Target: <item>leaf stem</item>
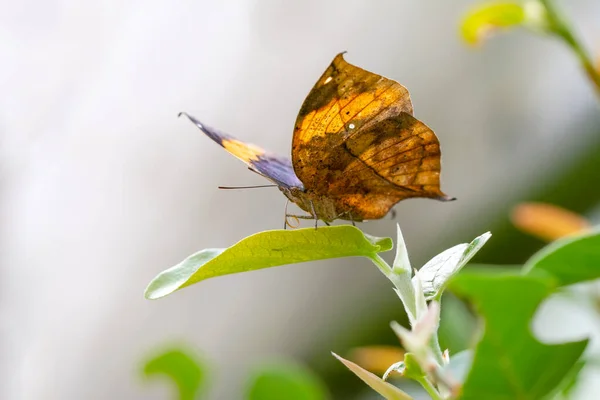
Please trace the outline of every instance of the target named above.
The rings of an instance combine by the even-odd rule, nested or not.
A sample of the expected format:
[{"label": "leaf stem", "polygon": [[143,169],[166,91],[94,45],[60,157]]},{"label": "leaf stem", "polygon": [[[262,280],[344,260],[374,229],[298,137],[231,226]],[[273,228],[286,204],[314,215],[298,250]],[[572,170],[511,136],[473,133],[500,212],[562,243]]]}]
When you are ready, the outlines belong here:
[{"label": "leaf stem", "polygon": [[438,365],[442,366],[444,365],[443,354],[439,341],[437,330],[433,333],[433,334],[430,341],[430,347],[432,350],[434,356],[438,364]]},{"label": "leaf stem", "polygon": [[423,377],[415,377],[414,379],[421,384],[424,389],[426,390],[433,400],[443,400],[443,399],[433,384],[426,376],[421,376]]},{"label": "leaf stem", "polygon": [[391,267],[379,254],[375,253],[375,254],[371,259],[373,262],[389,280],[389,276],[394,273],[393,272]]},{"label": "leaf stem", "polygon": [[396,291],[402,301],[410,320],[411,324],[415,322],[417,317],[417,312],[414,289],[410,275],[407,271],[402,271],[399,273],[395,272],[379,254],[375,254],[371,259],[384,275],[392,282],[396,289]]},{"label": "leaf stem", "polygon": [[595,66],[592,60],[579,39],[575,35],[572,28],[562,13],[556,7],[553,0],[540,0],[546,10],[547,19],[550,26],[551,31],[564,41],[570,47],[577,57],[582,67],[593,84],[598,96],[600,96],[600,72]]}]

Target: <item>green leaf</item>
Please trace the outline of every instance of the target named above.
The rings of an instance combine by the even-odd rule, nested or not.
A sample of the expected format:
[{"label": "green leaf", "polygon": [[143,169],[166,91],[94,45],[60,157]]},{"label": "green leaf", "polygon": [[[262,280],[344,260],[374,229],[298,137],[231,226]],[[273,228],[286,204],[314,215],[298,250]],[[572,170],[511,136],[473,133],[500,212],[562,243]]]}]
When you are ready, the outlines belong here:
[{"label": "green leaf", "polygon": [[465,15],[461,24],[461,34],[466,43],[472,45],[477,45],[487,36],[492,32],[499,29],[505,29],[523,24],[527,15],[521,3],[515,2],[489,2],[491,3],[482,4],[473,8]]},{"label": "green leaf", "polygon": [[420,383],[426,379],[426,374],[422,369],[414,355],[411,353],[405,353],[403,361],[397,362],[393,364],[388,368],[384,374],[382,379],[386,382],[392,372],[395,372],[406,378],[415,380]]},{"label": "green leaf", "polygon": [[471,347],[473,335],[477,328],[477,322],[475,317],[468,306],[462,301],[451,295],[445,295],[442,303],[441,312],[440,325],[438,331],[441,349],[450,349],[451,360],[460,352]]},{"label": "green leaf", "polygon": [[422,369],[414,355],[411,353],[406,353],[404,359],[404,369],[402,373],[404,377],[419,381],[425,377],[425,373]]},{"label": "green leaf", "polygon": [[545,247],[532,257],[526,264],[524,269],[528,275],[538,274],[542,271],[551,275],[557,279],[559,286],[568,285],[600,278],[600,231],[596,230],[579,236],[565,238],[554,242]]},{"label": "green leaf", "polygon": [[433,399],[438,399],[447,398],[441,396],[441,394],[436,387],[432,384],[430,379],[426,375],[418,361],[418,357],[411,353],[406,353],[404,359],[404,367],[403,376],[410,379],[414,380],[419,383],[429,394]]},{"label": "green leaf", "polygon": [[400,361],[393,364],[387,369],[383,375],[382,380],[387,381],[392,372],[395,372],[401,375],[403,374],[405,369],[405,365],[404,361]]},{"label": "green leaf", "polygon": [[412,398],[405,392],[374,374],[366,370],[354,363],[341,357],[334,353],[331,354],[335,357],[364,382],[374,390],[386,399],[391,400],[411,400]]},{"label": "green leaf", "polygon": [[542,344],[531,335],[530,327],[532,318],[540,303],[551,294],[554,288],[554,281],[547,277],[518,275],[513,273],[503,273],[487,271],[470,271],[454,278],[450,283],[449,288],[458,295],[467,299],[473,303],[485,321],[485,331],[475,350],[472,367],[464,383],[462,400],[472,400],[540,399],[556,388],[573,367],[585,349],[587,341],[550,345]]},{"label": "green leaf", "polygon": [[586,364],[584,360],[579,360],[572,369],[562,382],[560,387],[557,388],[555,396],[551,397],[555,400],[565,400],[572,399],[577,386],[580,375]]},{"label": "green leaf", "polygon": [[462,269],[483,246],[491,236],[491,232],[487,232],[475,238],[470,244],[463,243],[446,250],[436,256],[425,264],[419,271],[419,275],[424,293],[427,299],[440,298],[444,288],[450,278]]},{"label": "green leaf", "polygon": [[406,273],[410,276],[408,277],[412,276],[412,269],[408,255],[408,252],[406,246],[399,224],[397,224],[397,232],[396,255],[393,264],[393,269],[395,273],[399,274]]},{"label": "green leaf", "polygon": [[295,364],[279,362],[280,363],[267,364],[255,369],[252,373],[250,380],[247,399],[252,400],[278,400],[282,399],[291,400],[327,400],[329,396],[325,385],[313,372],[299,365]]},{"label": "green leaf", "polygon": [[145,292],[146,299],[156,299],[206,279],[224,275],[295,263],[341,257],[359,256],[374,258],[378,253],[390,250],[394,244],[390,238],[378,238],[367,235],[353,226],[345,225],[330,227],[310,228],[294,230],[276,230],[257,233],[246,238],[226,249],[207,249],[194,254],[173,267],[162,272],[150,282]]},{"label": "green leaf", "polygon": [[176,384],[178,391],[178,399],[183,400],[190,400],[197,399],[202,389],[205,378],[205,366],[202,364],[188,352],[180,349],[173,349],[161,353],[147,361],[143,368],[143,373],[147,378],[159,375],[167,376]]}]

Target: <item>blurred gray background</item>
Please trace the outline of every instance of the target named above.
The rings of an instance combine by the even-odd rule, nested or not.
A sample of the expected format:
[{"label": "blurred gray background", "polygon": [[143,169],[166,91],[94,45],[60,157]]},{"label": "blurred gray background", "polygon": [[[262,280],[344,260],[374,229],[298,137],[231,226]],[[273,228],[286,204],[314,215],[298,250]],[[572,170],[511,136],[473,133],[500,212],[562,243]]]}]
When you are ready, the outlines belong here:
[{"label": "blurred gray background", "polygon": [[[399,81],[411,91],[416,116],[437,132],[443,151],[442,189],[459,200],[450,204],[418,199],[402,202],[395,208],[415,267],[450,245],[466,241],[488,229],[509,204],[518,202],[579,156],[598,133],[598,110],[593,91],[569,51],[558,42],[517,32],[496,38],[477,51],[465,47],[457,34],[461,16],[475,1],[315,1],[116,1],[90,2],[26,0],[4,4],[0,19],[0,159],[0,322],[0,399],[165,399],[171,393],[165,384],[141,384],[139,364],[153,348],[177,340],[196,346],[216,368],[211,399],[239,399],[249,365],[279,355],[301,357],[317,345],[335,351],[339,331],[367,320],[381,305],[398,303],[388,283],[368,261],[360,259],[321,262],[217,278],[155,302],[143,299],[144,287],[157,273],[203,247],[225,247],[256,231],[281,228],[285,199],[276,189],[219,192],[217,185],[248,185],[265,183],[176,114],[185,110],[211,125],[282,154],[289,154],[294,120],[305,96],[337,52],[347,50],[347,61]],[[561,2],[591,51],[600,51],[600,3],[596,0]],[[395,236],[395,221],[386,219],[360,225],[363,230],[378,236]]]}]

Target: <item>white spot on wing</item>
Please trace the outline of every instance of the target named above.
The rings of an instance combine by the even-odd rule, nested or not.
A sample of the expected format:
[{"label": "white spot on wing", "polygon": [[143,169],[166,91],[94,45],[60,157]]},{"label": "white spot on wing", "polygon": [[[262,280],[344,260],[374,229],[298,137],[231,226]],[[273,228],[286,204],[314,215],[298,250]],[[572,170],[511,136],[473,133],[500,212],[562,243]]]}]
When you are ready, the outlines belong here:
[{"label": "white spot on wing", "polygon": [[350,125],[349,123],[349,129],[354,129],[355,127],[355,125],[351,123]]},{"label": "white spot on wing", "polygon": [[326,79],[324,83],[325,84],[326,84],[332,81],[333,78],[331,76],[327,78]]}]

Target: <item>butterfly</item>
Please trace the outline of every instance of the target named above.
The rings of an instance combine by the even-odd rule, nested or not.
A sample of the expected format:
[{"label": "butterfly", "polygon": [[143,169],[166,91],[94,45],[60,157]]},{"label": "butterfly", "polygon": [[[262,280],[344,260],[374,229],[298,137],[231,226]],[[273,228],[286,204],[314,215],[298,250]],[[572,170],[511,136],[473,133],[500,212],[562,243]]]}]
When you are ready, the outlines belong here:
[{"label": "butterfly", "polygon": [[439,141],[432,130],[413,116],[413,108],[408,90],[397,82],[357,67],[345,61],[342,52],[336,56],[309,93],[301,107],[294,128],[291,159],[271,153],[255,145],[241,141],[201,122],[187,113],[183,113],[206,135],[248,165],[249,169],[263,176],[275,184],[286,197],[309,215],[301,217],[330,222],[337,219],[356,221],[379,219],[385,216],[396,203],[407,198],[423,197],[444,201],[455,200],[440,191],[441,155]]}]

